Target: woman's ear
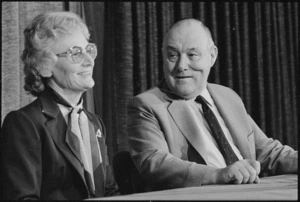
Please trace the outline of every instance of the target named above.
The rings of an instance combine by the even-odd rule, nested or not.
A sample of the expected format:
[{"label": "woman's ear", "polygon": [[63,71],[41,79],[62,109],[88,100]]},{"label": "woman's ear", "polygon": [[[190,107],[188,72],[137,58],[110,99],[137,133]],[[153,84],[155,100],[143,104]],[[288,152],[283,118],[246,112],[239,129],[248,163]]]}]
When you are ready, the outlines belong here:
[{"label": "woman's ear", "polygon": [[52,71],[55,66],[55,64],[57,60],[56,56],[52,54],[48,55],[45,55],[45,56],[40,63],[39,68],[38,66],[37,70],[42,77],[52,77]]},{"label": "woman's ear", "polygon": [[37,70],[42,77],[51,77],[52,75],[52,68],[47,65],[42,65],[38,67]]}]

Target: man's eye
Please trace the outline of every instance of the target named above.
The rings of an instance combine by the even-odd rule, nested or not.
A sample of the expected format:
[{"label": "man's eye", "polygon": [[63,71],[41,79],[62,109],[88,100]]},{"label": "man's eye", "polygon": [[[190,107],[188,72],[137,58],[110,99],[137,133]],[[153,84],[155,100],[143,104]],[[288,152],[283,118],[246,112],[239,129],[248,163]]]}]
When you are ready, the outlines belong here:
[{"label": "man's eye", "polygon": [[178,54],[173,52],[169,52],[168,55],[168,59],[171,61],[176,61],[178,57]]},{"label": "man's eye", "polygon": [[195,53],[191,53],[187,55],[189,56],[187,57],[189,57],[191,61],[198,61],[199,59],[199,55]]},{"label": "man's eye", "polygon": [[194,57],[199,56],[197,54],[193,53],[189,53],[188,56],[190,57]]},{"label": "man's eye", "polygon": [[172,52],[168,53],[169,57],[176,57],[178,55],[175,53]]}]

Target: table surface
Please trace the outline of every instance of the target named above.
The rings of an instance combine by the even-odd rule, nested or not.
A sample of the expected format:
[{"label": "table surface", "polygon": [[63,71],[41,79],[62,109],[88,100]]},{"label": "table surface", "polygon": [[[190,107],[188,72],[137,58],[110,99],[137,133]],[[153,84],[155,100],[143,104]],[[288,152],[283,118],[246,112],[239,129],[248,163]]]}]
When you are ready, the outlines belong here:
[{"label": "table surface", "polygon": [[298,200],[298,175],[295,174],[291,175],[281,175],[261,178],[259,184],[245,184],[235,185],[231,184],[223,185],[207,185],[199,187],[192,187],[173,189],[168,190],[151,192],[134,194],[92,199],[93,200],[151,200]]}]

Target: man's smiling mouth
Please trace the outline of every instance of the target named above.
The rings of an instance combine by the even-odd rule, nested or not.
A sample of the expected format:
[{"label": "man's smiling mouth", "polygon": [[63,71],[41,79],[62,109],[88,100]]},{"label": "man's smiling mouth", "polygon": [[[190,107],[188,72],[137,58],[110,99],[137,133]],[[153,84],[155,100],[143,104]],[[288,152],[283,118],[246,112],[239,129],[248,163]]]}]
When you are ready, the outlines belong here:
[{"label": "man's smiling mouth", "polygon": [[185,79],[192,78],[192,76],[177,76],[174,78],[179,79]]}]

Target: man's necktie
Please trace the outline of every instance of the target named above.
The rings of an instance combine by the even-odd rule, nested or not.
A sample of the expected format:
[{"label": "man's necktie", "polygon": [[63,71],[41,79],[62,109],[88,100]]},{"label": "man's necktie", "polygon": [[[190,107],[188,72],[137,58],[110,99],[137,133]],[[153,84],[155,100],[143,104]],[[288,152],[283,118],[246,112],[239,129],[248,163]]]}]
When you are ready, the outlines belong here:
[{"label": "man's necktie", "polygon": [[213,112],[208,105],[206,100],[201,96],[198,96],[195,101],[200,103],[202,106],[204,116],[211,130],[212,135],[216,141],[218,145],[219,149],[223,156],[227,165],[229,165],[237,161],[238,161],[238,159],[236,155],[230,145],[222,130],[220,125],[216,117]]},{"label": "man's necktie", "polygon": [[71,127],[71,131],[75,134],[79,141],[80,146],[79,150],[80,150],[81,159],[84,167],[87,184],[91,193],[95,193],[95,188],[93,172],[93,167],[91,149],[89,128],[87,116],[85,114],[82,109],[77,108],[73,108],[72,112],[70,114]]}]

